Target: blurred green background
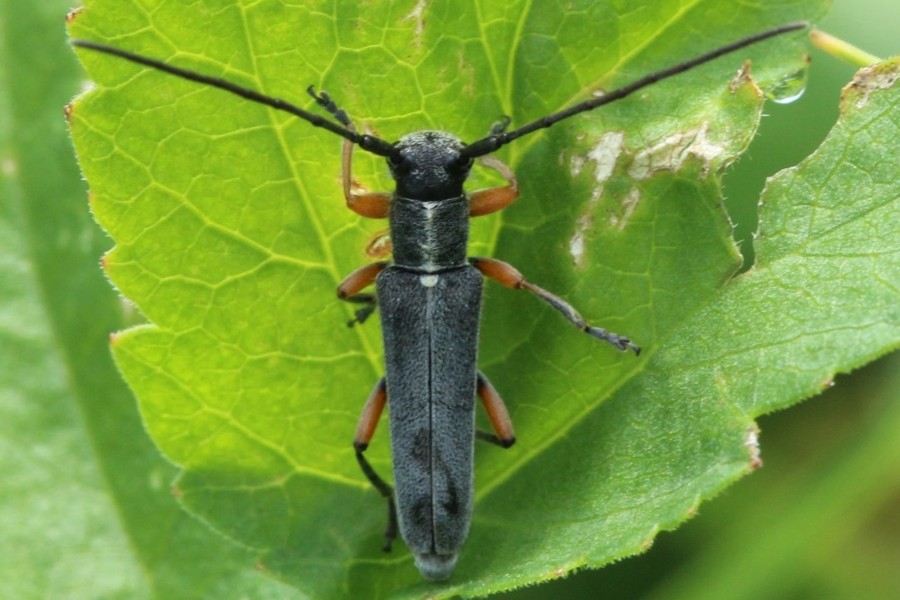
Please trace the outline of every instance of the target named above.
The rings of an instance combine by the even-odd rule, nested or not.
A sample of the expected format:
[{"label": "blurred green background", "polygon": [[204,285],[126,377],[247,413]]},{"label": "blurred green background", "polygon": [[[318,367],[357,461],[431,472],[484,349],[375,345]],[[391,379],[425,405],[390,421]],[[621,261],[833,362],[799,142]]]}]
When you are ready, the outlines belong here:
[{"label": "blurred green background", "polygon": [[[47,420],[34,431],[55,432],[83,458],[116,455],[133,463],[134,481],[98,479],[124,498],[144,497],[149,516],[173,508],[164,488],[173,471],[154,455],[136,420],[133,404],[121,383],[109,387],[115,376],[106,345],[106,333],[121,327],[129,315],[123,309],[115,322],[98,322],[90,306],[118,304],[95,264],[110,243],[87,215],[85,193],[66,134],[62,108],[83,86],[83,76],[65,41],[63,16],[72,5],[66,0],[0,0],[0,262],[5,280],[0,285],[0,303],[22,302],[20,311],[0,317],[1,340],[20,340],[16,356],[3,358],[0,371],[0,464],[8,494],[1,493],[0,528],[20,527],[24,537],[0,534],[0,574],[28,578],[25,564],[66,575],[54,552],[80,533],[55,529],[28,534],[13,506],[29,482],[8,480],[8,465],[41,459],[46,437],[21,447],[35,417]],[[837,377],[836,385],[811,401],[760,420],[762,456],[765,467],[701,507],[699,516],[672,533],[662,533],[647,553],[606,568],[504,595],[510,600],[549,598],[745,598],[749,599],[900,598],[900,370],[900,358],[895,353],[853,374]],[[755,207],[766,176],[799,161],[818,145],[836,119],[839,91],[856,69],[813,49],[810,83],[805,96],[791,105],[769,104],[759,139],[726,177],[727,201],[746,251],[755,227]],[[900,1],[894,0],[838,0],[822,28],[883,58],[899,52]],[[121,427],[122,446],[113,450],[89,447],[93,437],[81,427]],[[46,328],[23,340],[14,327],[30,318],[46,320]],[[27,376],[35,386],[46,386],[48,374],[54,390],[31,395],[11,390]],[[227,572],[230,559],[249,566],[250,557],[223,548],[220,569]],[[85,576],[85,598],[101,597],[97,578]],[[102,392],[103,404],[84,400]],[[42,518],[55,517],[45,506]],[[190,535],[207,536],[199,527]],[[144,535],[137,526],[130,535]]]}]

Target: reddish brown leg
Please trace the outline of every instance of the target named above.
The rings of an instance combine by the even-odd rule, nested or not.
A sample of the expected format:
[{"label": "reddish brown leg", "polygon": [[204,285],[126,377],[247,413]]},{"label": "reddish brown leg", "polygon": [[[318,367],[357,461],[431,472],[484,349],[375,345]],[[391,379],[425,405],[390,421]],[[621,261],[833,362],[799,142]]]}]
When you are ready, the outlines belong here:
[{"label": "reddish brown leg", "polygon": [[503,285],[510,288],[527,290],[546,302],[562,314],[575,326],[582,331],[598,339],[606,341],[621,350],[631,349],[638,355],[641,349],[627,338],[598,327],[592,326],[586,322],[580,314],[571,305],[561,298],[542,288],[527,281],[518,270],[507,263],[495,259],[472,257],[469,261],[487,277],[494,280]]},{"label": "reddish brown leg", "polygon": [[383,231],[374,235],[370,240],[365,249],[366,256],[372,259],[383,259],[389,257],[392,252],[392,243],[390,237],[389,231]]},{"label": "reddish brown leg", "polygon": [[486,215],[504,209],[515,201],[519,194],[517,181],[511,169],[495,157],[488,156],[481,159],[481,163],[495,170],[503,176],[508,182],[508,186],[475,191],[469,195],[470,205],[470,217]]},{"label": "reddish brown leg", "polygon": [[354,144],[345,139],[342,151],[342,185],[347,207],[354,212],[364,217],[371,218],[388,218],[391,198],[391,193],[367,192],[355,191],[352,176],[352,155]]},{"label": "reddish brown leg", "polygon": [[398,526],[392,487],[378,475],[363,454],[371,441],[387,400],[385,381],[382,377],[375,386],[366,402],[359,420],[353,443],[358,463],[365,476],[388,503],[388,525],[385,533],[386,543],[382,550],[390,552],[393,540],[397,537]]},{"label": "reddish brown leg", "polygon": [[[386,218],[388,214],[391,195],[387,193],[379,193],[357,192],[353,190],[352,172],[351,168],[353,145],[350,141],[345,139],[342,149],[342,180],[344,195],[348,208],[362,216],[370,218]],[[346,112],[338,107],[329,95],[324,91],[317,93],[311,85],[307,90],[308,94],[314,98],[319,105],[327,111],[341,124],[351,131],[355,132],[356,128]]]},{"label": "reddish brown leg", "polygon": [[353,442],[354,447],[358,452],[362,452],[366,450],[373,436],[387,401],[386,387],[384,378],[381,378],[376,384],[365,404],[358,423]]},{"label": "reddish brown leg", "polygon": [[365,305],[356,311],[354,319],[348,321],[348,328],[357,323],[363,323],[374,311],[376,307],[376,297],[372,294],[361,294],[360,291],[374,282],[377,276],[390,263],[384,261],[369,264],[351,273],[337,288],[337,295],[340,300]]},{"label": "reddish brown leg", "polygon": [[479,439],[498,445],[504,448],[508,448],[514,444],[516,440],[512,422],[503,400],[484,374],[479,371],[477,375],[477,393],[483,404],[495,434],[479,431],[476,434]]}]

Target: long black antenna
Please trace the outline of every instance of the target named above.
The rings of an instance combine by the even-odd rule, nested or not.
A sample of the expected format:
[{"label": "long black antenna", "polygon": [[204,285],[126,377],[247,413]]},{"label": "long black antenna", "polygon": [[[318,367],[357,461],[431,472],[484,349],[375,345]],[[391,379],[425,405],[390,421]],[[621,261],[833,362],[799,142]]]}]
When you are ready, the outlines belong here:
[{"label": "long black antenna", "polygon": [[494,131],[489,135],[468,145],[462,152],[465,157],[474,158],[488,154],[518,138],[547,127],[575,115],[621,99],[645,87],[686,71],[724,55],[766,39],[789,32],[809,27],[807,22],[793,22],[760,32],[668,68],[648,75],[634,82],[603,95],[571,106],[560,111],[543,117],[514,130],[506,132]]},{"label": "long black antenna", "polygon": [[219,78],[205,75],[170,65],[158,60],[99,43],[85,40],[72,40],[71,44],[77,47],[89,49],[114,56],[195,82],[218,88],[244,98],[296,116],[305,120],[314,126],[323,128],[348,140],[361,148],[374,154],[387,157],[397,154],[394,145],[377,137],[365,134],[359,134],[355,130],[305,110],[282,99],[268,96]]}]

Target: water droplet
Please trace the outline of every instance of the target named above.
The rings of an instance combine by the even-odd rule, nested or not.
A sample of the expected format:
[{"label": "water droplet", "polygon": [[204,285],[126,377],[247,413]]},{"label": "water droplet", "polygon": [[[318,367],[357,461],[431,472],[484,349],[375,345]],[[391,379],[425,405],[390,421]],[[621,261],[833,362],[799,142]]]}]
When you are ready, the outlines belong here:
[{"label": "water droplet", "polygon": [[808,69],[804,67],[788,76],[775,86],[771,90],[767,95],[770,99],[779,104],[789,104],[799,99],[804,93],[807,87],[808,73]]}]

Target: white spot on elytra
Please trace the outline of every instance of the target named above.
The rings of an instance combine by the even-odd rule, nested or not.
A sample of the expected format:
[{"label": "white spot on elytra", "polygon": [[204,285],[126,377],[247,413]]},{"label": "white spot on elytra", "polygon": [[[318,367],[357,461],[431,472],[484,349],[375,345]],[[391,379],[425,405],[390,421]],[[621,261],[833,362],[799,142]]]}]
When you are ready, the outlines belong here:
[{"label": "white spot on elytra", "polygon": [[433,287],[437,284],[438,280],[438,275],[424,275],[420,277],[420,282],[422,286],[429,288]]},{"label": "white spot on elytra", "polygon": [[682,167],[688,159],[694,158],[703,161],[701,172],[703,176],[707,175],[712,165],[713,161],[723,155],[725,148],[709,139],[708,134],[708,123],[704,122],[698,129],[683,132],[670,135],[658,143],[636,154],[628,172],[630,176],[636,180],[648,179],[656,173],[664,171],[675,171]]}]

